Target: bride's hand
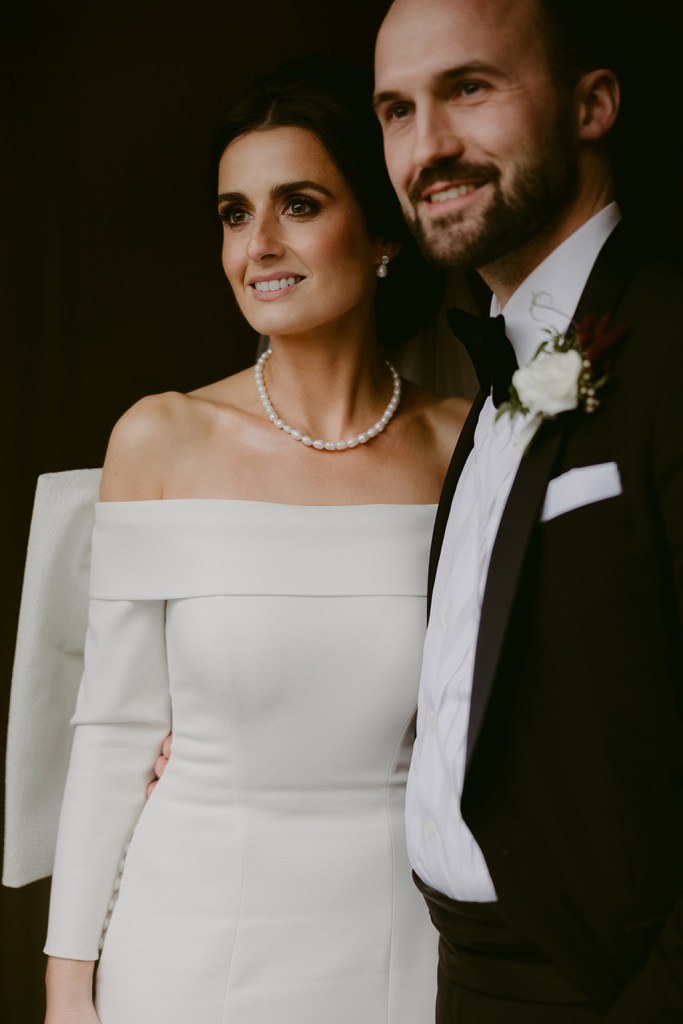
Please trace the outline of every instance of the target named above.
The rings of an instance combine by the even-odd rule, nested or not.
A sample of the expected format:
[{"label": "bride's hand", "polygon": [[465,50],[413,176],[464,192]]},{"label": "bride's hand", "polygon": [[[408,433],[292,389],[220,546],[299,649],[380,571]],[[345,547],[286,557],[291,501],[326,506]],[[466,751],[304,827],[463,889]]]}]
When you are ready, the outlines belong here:
[{"label": "bride's hand", "polygon": [[159,756],[155,763],[154,770],[155,776],[152,781],[148,784],[146,793],[148,798],[150,796],[162,775],[168,763],[171,754],[172,738],[172,734],[169,734],[163,742]]}]

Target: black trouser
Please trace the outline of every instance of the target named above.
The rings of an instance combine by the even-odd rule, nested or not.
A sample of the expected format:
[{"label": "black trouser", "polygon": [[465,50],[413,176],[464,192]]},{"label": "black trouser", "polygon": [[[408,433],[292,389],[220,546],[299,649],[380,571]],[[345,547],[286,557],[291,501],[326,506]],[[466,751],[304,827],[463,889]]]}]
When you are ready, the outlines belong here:
[{"label": "black trouser", "polygon": [[554,965],[508,921],[498,903],[476,903],[456,901],[435,891],[413,876],[426,901],[431,918],[440,935],[436,1024],[592,1024],[604,1018]]}]

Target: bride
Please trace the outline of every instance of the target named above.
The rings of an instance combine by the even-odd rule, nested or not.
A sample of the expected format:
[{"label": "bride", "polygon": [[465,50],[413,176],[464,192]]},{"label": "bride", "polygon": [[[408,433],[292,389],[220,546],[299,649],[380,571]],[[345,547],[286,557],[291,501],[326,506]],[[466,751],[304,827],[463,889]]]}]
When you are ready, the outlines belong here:
[{"label": "bride", "polygon": [[[223,269],[246,320],[270,341],[255,367],[189,393],[148,396],[126,413],[113,431],[103,473],[93,544],[90,618],[72,757],[60,822],[47,945],[47,1024],[428,1024],[433,1018],[437,944],[411,878],[403,838],[403,800],[424,630],[428,551],[436,501],[468,403],[458,399],[440,400],[399,378],[388,353],[414,324],[427,274],[408,244],[382,161],[381,142],[363,89],[348,74],[311,62],[258,80],[224,118],[215,138]],[[162,740],[173,727],[172,760],[147,803],[145,793]],[[93,971],[101,950],[93,1000]]]}]

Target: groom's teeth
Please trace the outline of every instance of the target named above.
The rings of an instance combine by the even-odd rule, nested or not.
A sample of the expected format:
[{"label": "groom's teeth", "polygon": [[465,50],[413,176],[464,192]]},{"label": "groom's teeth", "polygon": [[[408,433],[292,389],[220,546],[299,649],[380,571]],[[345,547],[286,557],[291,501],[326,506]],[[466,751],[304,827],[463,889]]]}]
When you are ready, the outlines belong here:
[{"label": "groom's teeth", "polygon": [[292,276],[291,277],[266,281],[255,282],[254,286],[256,290],[263,292],[281,290],[292,286],[297,283],[297,278]]},{"label": "groom's teeth", "polygon": [[442,192],[434,193],[429,197],[430,202],[435,203],[443,202],[450,199],[475,191],[478,186],[473,184],[467,184],[450,188]]}]

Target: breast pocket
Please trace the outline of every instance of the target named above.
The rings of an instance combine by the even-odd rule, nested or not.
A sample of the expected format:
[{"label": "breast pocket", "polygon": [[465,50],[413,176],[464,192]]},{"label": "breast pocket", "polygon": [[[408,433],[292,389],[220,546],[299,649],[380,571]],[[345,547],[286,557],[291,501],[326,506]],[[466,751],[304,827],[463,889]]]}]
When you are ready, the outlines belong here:
[{"label": "breast pocket", "polygon": [[570,511],[592,504],[620,496],[622,492],[621,476],[616,462],[608,462],[595,465],[581,467],[570,470],[551,480],[548,485],[540,518],[540,522],[547,522]]}]

